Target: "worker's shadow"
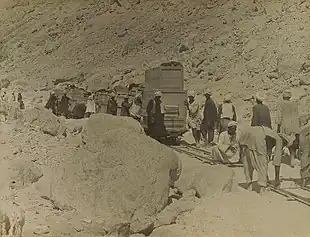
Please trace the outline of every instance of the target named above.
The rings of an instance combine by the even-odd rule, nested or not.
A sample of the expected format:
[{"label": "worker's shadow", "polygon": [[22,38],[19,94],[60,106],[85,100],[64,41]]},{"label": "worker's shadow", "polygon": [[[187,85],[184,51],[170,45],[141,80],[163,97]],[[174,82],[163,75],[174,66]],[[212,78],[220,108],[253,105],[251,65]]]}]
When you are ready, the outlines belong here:
[{"label": "worker's shadow", "polygon": [[[254,191],[258,193],[260,192],[260,186],[256,181],[252,183],[252,190],[248,190],[250,191]],[[238,186],[246,190],[247,188],[247,183],[239,183]]]}]

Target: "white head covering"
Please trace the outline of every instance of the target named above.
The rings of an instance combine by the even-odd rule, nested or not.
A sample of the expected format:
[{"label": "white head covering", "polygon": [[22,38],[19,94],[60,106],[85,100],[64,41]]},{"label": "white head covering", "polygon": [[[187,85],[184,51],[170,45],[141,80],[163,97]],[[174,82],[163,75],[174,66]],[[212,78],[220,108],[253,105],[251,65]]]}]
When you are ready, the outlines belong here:
[{"label": "white head covering", "polygon": [[154,93],[155,97],[161,97],[162,95],[161,91],[157,91]]},{"label": "white head covering", "polygon": [[207,89],[204,94],[205,95],[210,95],[211,97],[212,94],[211,89]]},{"label": "white head covering", "polygon": [[263,92],[257,92],[255,96],[255,98],[259,101],[264,101],[265,99],[265,93]]},{"label": "white head covering", "polygon": [[189,91],[188,93],[188,97],[195,97],[195,91]]},{"label": "white head covering", "polygon": [[237,126],[237,122],[233,121],[231,121],[228,123],[228,127]]},{"label": "white head covering", "polygon": [[284,91],[282,96],[284,97],[282,98],[291,98],[292,97],[292,93],[291,90],[287,89],[289,90],[286,90]]},{"label": "white head covering", "polygon": [[226,102],[231,101],[232,97],[231,94],[226,94],[224,97],[224,100],[225,102],[228,101]]}]

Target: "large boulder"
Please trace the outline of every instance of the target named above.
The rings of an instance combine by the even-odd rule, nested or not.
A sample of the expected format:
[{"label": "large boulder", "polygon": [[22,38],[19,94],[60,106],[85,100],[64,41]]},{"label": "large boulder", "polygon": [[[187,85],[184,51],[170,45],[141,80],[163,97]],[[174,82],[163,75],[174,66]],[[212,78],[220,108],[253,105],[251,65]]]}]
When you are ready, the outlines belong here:
[{"label": "large boulder", "polygon": [[205,197],[223,193],[228,193],[237,190],[237,184],[234,171],[226,166],[223,165],[211,166],[204,164],[192,162],[188,159],[182,159],[182,167],[183,165],[181,176],[175,184],[175,188],[176,187],[183,193],[191,189],[195,190],[198,197]]},{"label": "large boulder", "polygon": [[140,125],[130,118],[123,118],[102,114],[91,116],[83,128],[84,145],[75,150],[73,154],[62,161],[61,169],[55,170],[50,187],[51,193],[49,198],[59,205],[74,208],[83,216],[99,221],[103,226],[105,230],[109,231],[119,224],[132,223],[131,233],[142,233],[152,226],[152,218],[167,205],[170,186],[175,182],[179,175],[179,162],[175,153],[163,145],[143,134]]},{"label": "large boulder", "polygon": [[36,128],[42,132],[53,136],[61,135],[65,132],[64,125],[59,121],[61,120],[50,111],[42,107],[36,106],[38,107],[35,107],[30,109],[26,109],[23,114],[22,121],[26,124],[32,127]]}]

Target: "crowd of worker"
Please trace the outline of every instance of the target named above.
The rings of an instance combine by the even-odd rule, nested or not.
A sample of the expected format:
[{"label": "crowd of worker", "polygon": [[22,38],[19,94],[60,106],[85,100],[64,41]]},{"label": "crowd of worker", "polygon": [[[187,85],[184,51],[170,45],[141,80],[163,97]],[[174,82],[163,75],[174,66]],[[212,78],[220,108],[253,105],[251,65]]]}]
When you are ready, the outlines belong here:
[{"label": "crowd of worker", "polygon": [[[280,186],[280,166],[284,157],[288,158],[291,167],[295,166],[295,159],[299,158],[301,161],[301,171],[302,185],[306,185],[307,180],[310,176],[310,155],[309,151],[310,139],[310,125],[306,124],[301,124],[299,116],[298,102],[291,99],[292,95],[290,90],[283,91],[283,98],[278,104],[276,119],[277,128],[273,131],[269,107],[264,102],[265,98],[265,94],[261,92],[257,93],[252,99],[253,104],[251,126],[241,129],[237,129],[238,125],[237,120],[237,113],[230,94],[225,96],[223,102],[217,107],[212,98],[212,92],[209,90],[204,93],[205,99],[204,106],[200,106],[193,91],[188,91],[188,98],[185,102],[185,106],[188,112],[187,124],[190,128],[197,147],[204,146],[211,149],[213,159],[226,163],[242,163],[244,168],[248,189],[252,189],[253,171],[256,170],[258,177],[258,183],[261,187],[262,193],[266,189],[268,178],[268,164],[271,160],[275,168],[275,186]],[[146,107],[148,135],[158,140],[167,135],[164,120],[165,113],[162,98],[162,92],[156,91],[153,98],[150,99]],[[120,106],[120,116],[129,116],[141,122],[142,93],[137,93],[133,100],[129,102],[129,96],[125,96]],[[45,107],[52,110],[53,113],[68,117],[69,113],[69,99],[65,93],[58,104],[55,93],[52,93]],[[92,93],[84,105],[76,104],[73,110],[74,118],[80,118],[87,117],[97,112],[98,108]],[[115,93],[111,93],[106,108],[106,113],[116,116],[118,113],[118,105]],[[215,139],[215,132],[217,129],[219,136]]]},{"label": "crowd of worker", "polygon": [[[101,109],[102,105],[95,100],[95,94],[93,93],[89,96],[86,103],[73,101],[74,100],[70,99],[66,93],[60,96],[56,95],[55,91],[52,91],[48,100],[44,107],[50,110],[57,116],[64,116],[65,118],[69,118],[80,119],[89,117],[93,114],[98,113]],[[135,119],[140,120],[139,109],[142,104],[141,94],[137,94],[133,101],[129,101],[129,96],[125,95],[123,100],[120,106],[120,116],[130,116]],[[119,106],[116,97],[116,93],[112,92],[109,97],[106,108],[106,113],[114,116],[118,115],[118,110]],[[70,108],[72,104],[73,104],[73,108]]]},{"label": "crowd of worker", "polygon": [[[244,170],[247,183],[247,189],[252,189],[253,171],[256,170],[262,194],[267,187],[268,177],[268,164],[271,160],[275,168],[275,180],[274,184],[277,188],[280,184],[280,166],[284,158],[288,158],[290,167],[295,167],[295,159],[299,158],[301,162],[301,174],[302,186],[305,186],[310,176],[310,155],[309,151],[310,139],[310,126],[307,119],[304,124],[300,121],[298,101],[292,99],[292,94],[290,90],[283,91],[282,99],[278,104],[276,114],[276,130],[272,130],[272,125],[269,107],[264,103],[265,95],[263,92],[259,92],[252,99],[253,104],[251,125],[242,129],[237,129],[237,117],[236,110],[229,94],[225,97],[223,103],[216,107],[214,100],[213,102],[211,91],[207,91],[204,95],[206,100],[201,114],[199,105],[195,98],[195,92],[189,92],[186,104],[188,111],[188,123],[198,148],[202,139],[206,147],[211,147],[211,153],[213,158],[224,163],[243,163]],[[214,132],[216,128],[219,132],[218,139],[214,139]]]}]

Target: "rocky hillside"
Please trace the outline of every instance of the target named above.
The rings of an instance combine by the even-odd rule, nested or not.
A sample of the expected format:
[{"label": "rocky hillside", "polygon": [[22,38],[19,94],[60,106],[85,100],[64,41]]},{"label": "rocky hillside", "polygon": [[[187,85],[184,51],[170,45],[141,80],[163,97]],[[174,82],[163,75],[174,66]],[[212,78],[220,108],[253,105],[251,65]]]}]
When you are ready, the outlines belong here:
[{"label": "rocky hillside", "polygon": [[23,88],[50,89],[54,82],[70,80],[75,83],[87,85],[89,88],[102,87],[117,80],[129,82],[143,80],[143,70],[159,63],[164,60],[174,59],[182,61],[186,68],[186,78],[188,87],[201,91],[208,86],[214,88],[215,97],[219,99],[223,93],[232,92],[235,98],[245,99],[260,89],[265,90],[272,100],[284,89],[290,87],[296,87],[299,98],[307,95],[310,71],[310,26],[309,22],[310,2],[303,0],[268,1],[254,0],[194,0],[190,1],[176,0],[163,0],[159,1],[147,0],[44,0],[31,0],[27,1],[15,0],[2,0],[0,4],[1,46],[0,68],[2,84],[6,86],[10,82],[13,87]]}]

